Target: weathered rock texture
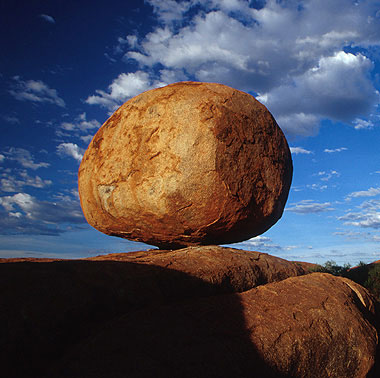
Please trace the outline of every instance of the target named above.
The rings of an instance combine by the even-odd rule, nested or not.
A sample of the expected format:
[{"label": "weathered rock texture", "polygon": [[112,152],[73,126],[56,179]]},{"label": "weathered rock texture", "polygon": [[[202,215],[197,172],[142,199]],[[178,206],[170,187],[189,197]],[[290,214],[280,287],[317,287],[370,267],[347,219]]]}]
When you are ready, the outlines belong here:
[{"label": "weathered rock texture", "polygon": [[[242,292],[263,284],[280,281],[290,277],[302,275],[309,273],[308,268],[301,263],[292,262],[263,253],[216,246],[193,246],[178,250],[154,250],[105,255],[90,258],[91,261],[121,261],[148,266],[162,267],[172,272],[169,276],[164,272],[165,279],[160,280],[160,288],[171,297],[184,298],[186,293],[190,296],[207,296],[212,294],[234,292]],[[176,274],[181,275],[185,274],[189,277],[185,280],[177,279]]]},{"label": "weathered rock texture", "polygon": [[292,164],[290,152],[284,135],[267,109],[250,95],[220,84],[192,82],[182,82],[146,92],[130,100],[120,107],[95,135],[84,156],[79,171],[79,190],[82,208],[86,218],[92,226],[107,234],[144,242],[164,248],[178,248],[182,246],[205,244],[224,244],[238,242],[263,233],[281,217],[287,198],[292,176]]},{"label": "weathered rock texture", "polygon": [[104,329],[100,328],[97,335],[74,348],[52,372],[52,376],[76,378],[105,376],[110,377],[203,377],[224,377],[283,378],[288,377],[311,378],[343,378],[366,377],[374,366],[377,343],[377,332],[374,326],[374,302],[366,290],[351,281],[320,273],[290,279],[267,285],[239,294],[225,295],[187,301],[153,309],[147,309],[128,314],[108,323]]},{"label": "weathered rock texture", "polygon": [[178,251],[151,251],[101,256],[83,260],[0,260],[0,363],[2,375],[9,377],[82,377],[132,377],[185,377],[245,378],[290,377],[365,377],[373,366],[377,341],[375,325],[375,303],[365,289],[349,280],[318,273],[301,276],[306,271],[298,264],[257,252],[249,252],[214,246],[191,247]]},{"label": "weathered rock texture", "polygon": [[192,247],[177,251],[161,251],[156,250],[101,256],[83,260],[25,259],[0,259],[0,362],[2,374],[9,377],[41,377],[51,364],[56,363],[57,359],[80,341],[92,335],[107,322],[122,315],[144,308],[152,309],[164,304],[184,301],[190,299],[243,291],[268,282],[277,281],[291,276],[304,274],[306,271],[298,264],[261,253],[244,251],[216,246]]}]

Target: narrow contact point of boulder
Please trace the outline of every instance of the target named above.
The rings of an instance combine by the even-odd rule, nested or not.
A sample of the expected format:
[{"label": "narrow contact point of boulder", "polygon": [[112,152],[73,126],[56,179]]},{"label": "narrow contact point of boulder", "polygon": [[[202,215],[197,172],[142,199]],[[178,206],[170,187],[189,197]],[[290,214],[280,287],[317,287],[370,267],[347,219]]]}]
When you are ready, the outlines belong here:
[{"label": "narrow contact point of boulder", "polygon": [[183,246],[206,244],[224,244],[242,241],[261,234],[271,227],[282,215],[290,187],[292,175],[291,155],[284,135],[269,111],[252,96],[220,84],[192,82],[181,82],[145,92],[129,100],[116,111],[99,130],[88,147],[79,170],[79,192],[83,211],[90,225],[107,234],[143,242],[163,248],[177,248]]}]

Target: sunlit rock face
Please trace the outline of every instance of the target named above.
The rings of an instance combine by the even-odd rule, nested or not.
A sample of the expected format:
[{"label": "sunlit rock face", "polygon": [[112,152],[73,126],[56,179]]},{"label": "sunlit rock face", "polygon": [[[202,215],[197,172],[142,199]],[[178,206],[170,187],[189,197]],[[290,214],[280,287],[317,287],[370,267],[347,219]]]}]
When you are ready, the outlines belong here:
[{"label": "sunlit rock face", "polygon": [[193,82],[181,82],[145,92],[128,101],[117,110],[98,131],[86,151],[79,170],[79,192],[83,211],[89,224],[104,233],[150,244],[163,248],[176,248],[193,245],[222,244],[239,242],[261,234],[270,228],[282,215],[290,187],[292,175],[291,155],[284,135],[269,111],[251,95],[220,84]]}]

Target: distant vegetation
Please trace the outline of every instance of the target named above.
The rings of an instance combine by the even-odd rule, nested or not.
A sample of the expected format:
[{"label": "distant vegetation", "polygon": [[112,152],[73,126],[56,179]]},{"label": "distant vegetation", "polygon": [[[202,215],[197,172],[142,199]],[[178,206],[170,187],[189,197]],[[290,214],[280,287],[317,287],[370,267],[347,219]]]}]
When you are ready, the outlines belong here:
[{"label": "distant vegetation", "polygon": [[365,264],[364,262],[360,262],[357,266],[352,268],[350,264],[345,264],[342,266],[338,265],[335,261],[330,260],[323,264],[316,267],[311,270],[314,272],[320,272],[329,273],[338,276],[346,277],[358,283],[366,288],[380,301],[380,263]]},{"label": "distant vegetation", "polygon": [[311,270],[314,272],[318,272],[329,273],[336,276],[345,276],[346,278],[346,273],[348,272],[351,267],[351,265],[349,264],[345,264],[342,266],[337,265],[335,261],[331,260],[329,260],[323,265],[318,265],[314,268]]}]

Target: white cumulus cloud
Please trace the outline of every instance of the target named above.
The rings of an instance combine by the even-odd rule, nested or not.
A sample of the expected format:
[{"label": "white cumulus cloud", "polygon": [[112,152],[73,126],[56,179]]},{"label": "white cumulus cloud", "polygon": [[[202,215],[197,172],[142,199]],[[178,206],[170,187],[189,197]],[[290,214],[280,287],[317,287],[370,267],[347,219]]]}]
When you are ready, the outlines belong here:
[{"label": "white cumulus cloud", "polygon": [[[281,128],[289,135],[300,135],[304,136],[317,135],[319,128],[319,119],[316,115],[310,114],[301,113],[292,113],[288,114],[284,113],[283,114],[279,113],[276,117],[277,122]],[[266,96],[266,100],[261,102],[267,105],[267,94]]]},{"label": "white cumulus cloud", "polygon": [[77,116],[73,121],[69,122],[68,121],[62,122],[56,131],[56,134],[61,137],[74,137],[78,138],[84,142],[84,143],[88,144],[91,140],[96,131],[100,128],[101,124],[95,119],[88,120],[85,112]]},{"label": "white cumulus cloud", "polygon": [[4,235],[15,234],[59,235],[69,229],[73,226],[66,227],[67,224],[74,224],[78,225],[86,223],[78,201],[79,200],[66,197],[54,202],[42,201],[27,193],[20,192],[10,196],[6,196],[0,197],[0,234]]},{"label": "white cumulus cloud", "polygon": [[[320,119],[325,118],[349,122],[359,114],[367,114],[371,112],[374,106],[378,101],[378,95],[369,78],[368,74],[372,68],[371,60],[360,54],[353,54],[340,51],[331,56],[321,57],[316,65],[311,67],[300,75],[295,75],[285,84],[281,85],[265,94],[266,101],[264,103],[279,119],[285,116],[296,121],[295,116],[301,113],[314,116],[314,123],[318,124]],[[303,135],[315,133],[310,126],[304,131]]]},{"label": "white cumulus cloud", "polygon": [[113,111],[127,100],[132,97],[140,93],[150,89],[162,86],[166,84],[155,80],[151,80],[147,72],[140,71],[134,72],[136,73],[121,74],[109,85],[108,92],[101,90],[97,90],[95,95],[89,96],[86,101],[87,103],[92,105],[94,104],[99,105]]},{"label": "white cumulus cloud", "polygon": [[331,178],[336,177],[340,177],[340,173],[335,170],[331,170],[329,171],[321,171],[317,173],[317,176],[321,177],[320,178],[320,180],[328,182]]},{"label": "white cumulus cloud", "polygon": [[191,7],[194,1],[184,1],[168,0],[164,1],[160,0],[148,0],[147,2],[154,8],[154,12],[158,15],[159,19],[165,23],[169,23],[178,20],[182,18],[184,13]]},{"label": "white cumulus cloud", "polygon": [[274,244],[270,237],[263,236],[259,236],[255,237],[243,242],[245,248],[254,248],[261,251],[276,250],[281,250],[282,248],[280,245]]},{"label": "white cumulus cloud", "polygon": [[79,162],[81,162],[84,153],[84,149],[80,148],[77,144],[71,143],[62,143],[57,146],[57,153],[62,156],[68,156],[73,158]]},{"label": "white cumulus cloud", "polygon": [[366,120],[358,118],[357,117],[354,121],[354,128],[358,130],[365,129],[372,129],[374,126],[373,122],[370,120]]},{"label": "white cumulus cloud", "polygon": [[[140,66],[136,72],[124,73],[115,78],[106,91],[100,89],[86,99],[88,103],[104,106],[112,110],[130,97],[142,91],[161,85],[184,80],[195,80],[221,83],[256,94],[274,115],[282,129],[289,135],[315,135],[318,131],[321,120],[327,118],[354,124],[356,128],[372,126],[364,121],[379,102],[379,96],[370,78],[374,66],[365,50],[380,44],[380,19],[376,4],[368,1],[356,2],[349,0],[311,0],[300,3],[295,1],[280,2],[272,0],[260,3],[237,0],[184,1],[178,2],[171,0],[149,0],[159,25],[146,35],[129,35],[125,38],[120,38],[116,50],[118,54],[123,53],[125,61],[133,61]],[[360,52],[347,52],[350,47],[361,47]]]},{"label": "white cumulus cloud", "polygon": [[367,228],[380,229],[380,201],[376,200],[370,200],[362,203],[359,207],[362,210],[355,212],[351,211],[346,213],[344,216],[338,217],[338,221],[339,220],[343,221],[345,225],[355,226],[358,227]]},{"label": "white cumulus cloud", "polygon": [[302,147],[290,147],[290,149],[291,153],[296,155],[299,154],[312,154],[312,151],[307,150]]},{"label": "white cumulus cloud", "polygon": [[374,188],[372,187],[367,190],[362,191],[358,191],[350,193],[347,197],[348,199],[352,198],[363,197],[372,197],[376,196],[380,194],[380,187]]}]

